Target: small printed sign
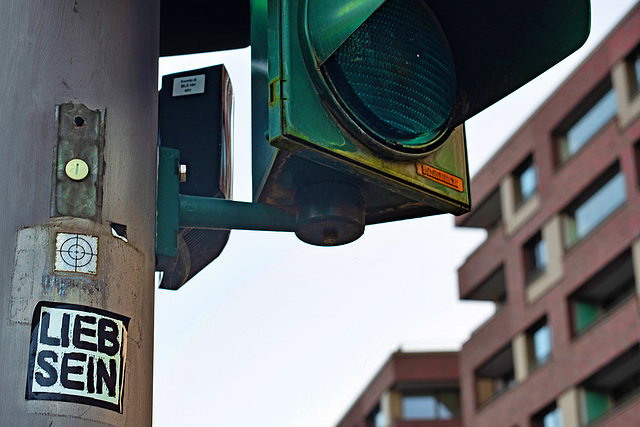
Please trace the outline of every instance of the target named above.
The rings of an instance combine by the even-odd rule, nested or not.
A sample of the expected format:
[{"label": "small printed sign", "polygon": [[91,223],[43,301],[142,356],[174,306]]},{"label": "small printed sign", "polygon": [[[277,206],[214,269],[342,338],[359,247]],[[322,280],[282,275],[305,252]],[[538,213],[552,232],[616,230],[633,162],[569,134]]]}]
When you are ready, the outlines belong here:
[{"label": "small printed sign", "polygon": [[420,175],[460,192],[463,192],[464,188],[462,179],[451,174],[422,163],[417,163],[417,173]]},{"label": "small printed sign", "polygon": [[80,234],[58,233],[56,239],[55,271],[63,271],[76,272],[90,274],[96,274],[97,270],[98,242],[98,237]]},{"label": "small printed sign", "polygon": [[189,76],[174,78],[173,84],[172,95],[173,97],[197,94],[205,93],[205,74],[201,74],[199,75]]},{"label": "small printed sign", "polygon": [[102,407],[122,413],[122,404],[126,353],[127,333],[129,318],[106,311],[78,305],[41,302],[36,307],[33,317],[26,396],[27,400],[47,400],[66,401]]}]

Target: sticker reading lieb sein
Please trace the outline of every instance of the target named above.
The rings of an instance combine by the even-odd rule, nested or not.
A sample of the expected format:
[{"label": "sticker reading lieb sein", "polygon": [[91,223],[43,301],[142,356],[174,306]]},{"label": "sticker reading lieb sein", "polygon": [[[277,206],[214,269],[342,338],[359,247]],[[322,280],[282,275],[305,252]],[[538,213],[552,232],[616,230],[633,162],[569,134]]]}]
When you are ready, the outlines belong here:
[{"label": "sticker reading lieb sein", "polygon": [[105,311],[78,305],[41,302],[36,307],[33,318],[27,385],[27,399],[38,400],[59,400],[87,404],[122,412],[122,396],[124,381],[124,368],[126,357],[126,340],[129,318]]}]

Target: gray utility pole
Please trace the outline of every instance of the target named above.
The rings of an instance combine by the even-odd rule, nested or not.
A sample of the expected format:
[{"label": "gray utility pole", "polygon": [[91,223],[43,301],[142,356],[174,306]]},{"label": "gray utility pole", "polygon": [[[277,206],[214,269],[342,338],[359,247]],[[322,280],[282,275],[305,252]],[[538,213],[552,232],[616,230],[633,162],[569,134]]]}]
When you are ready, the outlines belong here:
[{"label": "gray utility pole", "polygon": [[157,101],[157,71],[159,40],[159,0],[84,1],[1,0],[0,9],[0,159],[4,164],[0,195],[0,426],[73,426],[96,425],[140,426],[151,425],[152,391]]}]

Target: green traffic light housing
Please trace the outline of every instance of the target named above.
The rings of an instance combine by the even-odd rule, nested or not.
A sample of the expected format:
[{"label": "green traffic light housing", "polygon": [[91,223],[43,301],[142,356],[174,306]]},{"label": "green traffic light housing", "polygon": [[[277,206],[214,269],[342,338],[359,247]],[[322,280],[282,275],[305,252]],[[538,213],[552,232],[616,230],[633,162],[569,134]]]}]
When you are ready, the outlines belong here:
[{"label": "green traffic light housing", "polygon": [[[588,0],[523,0],[516,2],[501,0],[476,1],[463,0],[254,0],[251,4],[253,151],[254,200],[306,218],[297,236],[312,244],[329,245],[346,243],[357,238],[364,225],[444,213],[463,214],[471,209],[464,121],[493,104],[569,55],[584,43],[589,33],[590,8]],[[338,207],[344,205],[347,198],[355,202],[341,218]],[[359,197],[348,196],[356,188]]]}]

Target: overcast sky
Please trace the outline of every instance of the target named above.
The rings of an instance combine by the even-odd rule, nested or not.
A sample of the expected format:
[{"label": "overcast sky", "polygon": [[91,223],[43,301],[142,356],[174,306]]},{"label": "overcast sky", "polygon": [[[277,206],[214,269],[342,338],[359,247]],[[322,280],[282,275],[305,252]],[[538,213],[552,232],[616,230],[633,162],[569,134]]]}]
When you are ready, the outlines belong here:
[{"label": "overcast sky", "polygon": [[[353,243],[331,249],[302,244],[292,233],[233,231],[221,256],[178,291],[156,291],[154,391],[154,426],[301,427],[335,425],[394,350],[456,350],[494,310],[491,303],[459,302],[456,270],[487,235],[483,230],[453,228],[454,217],[449,215],[368,226],[363,237]],[[592,33],[584,48],[526,86],[466,123],[471,174],[475,173],[635,4],[630,0],[592,0]],[[251,201],[250,106],[250,48],[232,52],[164,58],[159,62],[161,75],[223,63],[231,74],[235,97],[234,200]]]}]

